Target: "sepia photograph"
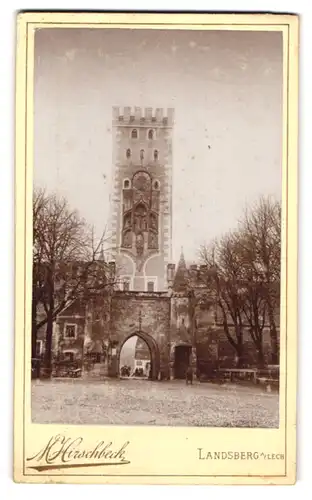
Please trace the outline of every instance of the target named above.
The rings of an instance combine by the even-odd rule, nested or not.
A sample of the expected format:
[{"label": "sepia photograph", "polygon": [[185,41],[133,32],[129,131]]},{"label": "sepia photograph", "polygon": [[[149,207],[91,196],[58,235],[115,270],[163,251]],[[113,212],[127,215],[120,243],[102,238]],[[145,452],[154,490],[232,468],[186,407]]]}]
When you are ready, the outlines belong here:
[{"label": "sepia photograph", "polygon": [[32,329],[31,339],[32,421],[37,423],[279,428],[279,403],[281,244],[283,49],[282,33],[269,31],[213,31],[52,28],[36,30],[34,41],[34,129]]}]

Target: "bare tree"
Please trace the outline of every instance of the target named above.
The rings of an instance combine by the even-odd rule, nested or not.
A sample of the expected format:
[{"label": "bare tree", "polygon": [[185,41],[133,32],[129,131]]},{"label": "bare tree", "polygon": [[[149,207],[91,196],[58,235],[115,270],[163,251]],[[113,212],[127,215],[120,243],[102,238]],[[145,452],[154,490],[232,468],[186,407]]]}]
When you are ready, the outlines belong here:
[{"label": "bare tree", "polygon": [[41,272],[42,265],[44,257],[43,250],[37,243],[40,233],[41,215],[48,200],[48,198],[44,190],[38,189],[34,191],[33,202],[33,265],[32,288],[32,358],[36,358],[37,325],[37,313],[38,307],[43,291]]},{"label": "bare tree", "polygon": [[243,334],[243,296],[241,288],[240,264],[237,251],[237,234],[232,233],[224,237],[219,241],[215,241],[210,247],[204,246],[201,249],[201,259],[207,266],[207,275],[206,284],[213,292],[215,296],[215,303],[221,312],[224,331],[229,342],[236,352],[236,363],[239,368],[243,361],[243,345],[244,341]]},{"label": "bare tree", "polygon": [[238,366],[243,360],[244,326],[247,322],[249,332],[256,349],[260,366],[264,364],[263,339],[263,334],[265,327],[269,322],[271,341],[271,362],[277,365],[279,357],[279,347],[276,319],[279,310],[280,292],[281,221],[281,208],[279,203],[268,198],[261,198],[255,205],[246,210],[244,218],[240,221],[237,231],[228,234],[209,247],[205,246],[200,249],[201,260],[209,267],[207,285],[214,293],[216,297],[216,302],[222,314],[224,330],[229,342],[237,353]]},{"label": "bare tree", "polygon": [[[107,265],[101,255],[105,240],[104,235],[96,242],[93,232],[75,210],[71,210],[66,199],[40,192],[35,193],[33,208],[34,239],[33,244],[33,266],[34,270],[33,287],[33,342],[34,346],[38,329],[46,325],[45,362],[47,373],[51,373],[51,365],[53,324],[59,314],[70,305],[79,301],[83,303],[107,287],[111,282],[108,273]],[[43,310],[43,316],[37,319],[37,308],[39,304]]]},{"label": "bare tree", "polygon": [[245,281],[241,288],[242,294],[242,307],[244,315],[244,318],[249,326],[249,334],[256,348],[257,356],[258,366],[262,367],[264,365],[263,338],[263,332],[266,325],[267,317],[267,306],[265,289],[264,289],[263,284],[256,281],[251,278],[249,281]]},{"label": "bare tree", "polygon": [[250,290],[249,297],[253,297],[254,291],[256,288],[258,297],[257,302],[261,307],[263,314],[260,315],[264,318],[266,313],[270,326],[271,348],[271,360],[273,364],[278,364],[279,356],[279,349],[278,334],[276,322],[276,314],[279,313],[280,295],[281,240],[281,206],[279,202],[271,199],[262,197],[255,205],[246,210],[245,215],[240,224],[240,230],[241,234],[240,243],[242,254],[242,262],[247,273],[246,280],[250,283],[251,280],[258,285]]}]

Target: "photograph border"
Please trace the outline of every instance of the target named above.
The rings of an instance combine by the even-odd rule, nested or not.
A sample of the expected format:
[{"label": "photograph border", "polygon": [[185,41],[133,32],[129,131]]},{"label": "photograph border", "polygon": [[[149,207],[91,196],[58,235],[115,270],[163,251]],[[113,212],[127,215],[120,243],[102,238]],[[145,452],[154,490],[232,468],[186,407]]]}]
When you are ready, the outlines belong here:
[{"label": "photograph border", "polygon": [[[294,484],[296,471],[296,398],[297,376],[297,248],[298,235],[297,211],[298,197],[297,191],[298,177],[298,17],[293,15],[263,14],[185,14],[95,13],[37,13],[19,13],[17,20],[16,101],[15,232],[15,378],[14,405],[14,478],[19,482],[121,483],[204,484]],[[29,437],[39,425],[32,424],[29,417],[31,393],[29,372],[31,364],[30,347],[31,315],[32,249],[33,136],[33,114],[34,34],[36,29],[63,28],[103,28],[215,30],[264,31],[281,31],[283,38],[283,119],[282,232],[282,272],[281,331],[286,333],[281,337],[280,428],[276,430],[265,430],[271,438],[274,433],[284,431],[284,447],[285,463],[284,474],[271,475],[272,463],[266,464],[268,474],[256,473],[255,465],[246,467],[245,474],[208,474],[154,474],[152,469],[145,474],[111,474],[91,473],[34,474],[26,473],[26,451],[29,447]],[[111,426],[86,426],[79,431],[87,434],[94,433]],[[263,429],[217,429],[223,432],[259,433]],[[116,429],[122,436],[131,435],[134,431],[132,426]],[[158,426],[153,438],[158,440],[161,433],[171,435]],[[198,461],[194,460],[188,468],[190,472],[198,470]],[[197,432],[197,442],[201,433],[207,433],[209,428],[199,428]],[[153,428],[143,430],[144,434],[153,433]],[[183,428],[181,432],[190,433],[190,428]],[[182,458],[180,470],[185,470]],[[149,446],[152,454],[153,439]],[[59,428],[63,432],[63,426],[52,427]],[[247,443],[250,438],[243,436]],[[177,437],[173,447],[179,442]],[[49,424],[39,424],[45,427]],[[166,428],[172,433],[172,428]]]}]

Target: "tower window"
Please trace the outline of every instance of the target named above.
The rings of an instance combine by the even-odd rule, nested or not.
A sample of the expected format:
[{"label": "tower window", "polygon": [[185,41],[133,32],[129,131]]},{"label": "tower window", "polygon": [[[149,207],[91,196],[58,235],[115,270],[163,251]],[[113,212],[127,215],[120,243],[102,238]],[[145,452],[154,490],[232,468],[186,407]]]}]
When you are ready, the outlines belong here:
[{"label": "tower window", "polygon": [[130,181],[127,179],[125,179],[123,184],[124,188],[125,189],[129,189],[130,185]]},{"label": "tower window", "polygon": [[153,292],[154,290],[154,283],[153,281],[149,281],[147,284],[147,291],[149,292]]},{"label": "tower window", "polygon": [[126,157],[129,158],[131,157],[131,150],[129,147],[126,151]]},{"label": "tower window", "polygon": [[138,133],[137,129],[133,129],[131,133],[131,138],[133,139],[137,139],[138,137]]},{"label": "tower window", "polygon": [[143,160],[144,158],[144,149],[141,149],[140,152],[140,159]]},{"label": "tower window", "polygon": [[154,188],[155,190],[159,190],[159,183],[156,179],[156,181],[154,181]]},{"label": "tower window", "polygon": [[155,149],[154,152],[154,160],[157,161],[158,160],[158,156],[159,156],[158,150]]},{"label": "tower window", "polygon": [[153,140],[154,138],[154,131],[155,130],[151,129],[148,131],[148,138],[149,140]]}]

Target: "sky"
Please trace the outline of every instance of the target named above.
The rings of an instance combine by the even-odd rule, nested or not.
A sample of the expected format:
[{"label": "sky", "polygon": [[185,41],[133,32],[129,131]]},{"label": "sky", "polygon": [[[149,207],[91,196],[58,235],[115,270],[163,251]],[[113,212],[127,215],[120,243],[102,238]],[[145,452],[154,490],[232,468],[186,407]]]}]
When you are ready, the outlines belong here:
[{"label": "sky", "polygon": [[128,362],[129,355],[130,356],[134,358],[135,354],[135,349],[138,338],[139,337],[135,336],[127,340],[123,345],[120,355],[121,360],[120,361],[120,365],[125,364]]},{"label": "sky", "polygon": [[107,29],[50,29],[38,30],[35,37],[34,124],[34,184],[65,196],[69,202],[95,229],[99,237],[108,222],[112,167],[112,106],[171,107],[175,108],[175,124],[173,134],[173,228],[172,239],[173,261],[177,261],[182,247],[187,260],[196,261],[200,246],[234,228],[246,207],[263,195],[281,198],[282,118],[282,35],[277,32],[125,30]]}]

